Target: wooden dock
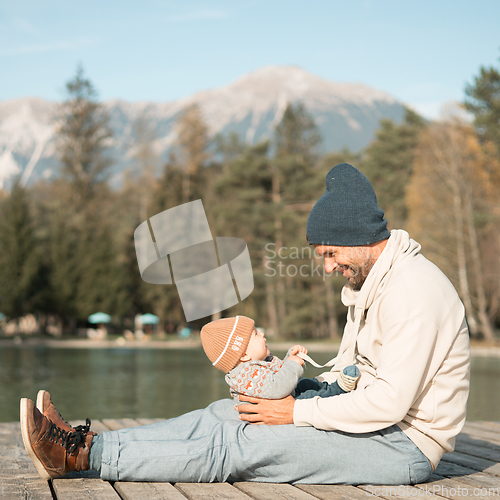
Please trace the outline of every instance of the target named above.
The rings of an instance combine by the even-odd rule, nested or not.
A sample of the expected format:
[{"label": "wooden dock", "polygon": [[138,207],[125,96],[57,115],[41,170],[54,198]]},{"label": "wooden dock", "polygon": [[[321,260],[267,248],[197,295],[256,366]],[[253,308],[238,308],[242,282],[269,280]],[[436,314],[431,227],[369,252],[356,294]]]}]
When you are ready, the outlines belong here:
[{"label": "wooden dock", "polygon": [[[369,498],[383,498],[387,500],[406,498],[443,498],[461,500],[473,498],[500,498],[500,422],[468,422],[457,440],[456,449],[453,453],[446,454],[429,481],[415,486],[376,486],[298,485],[243,482],[231,484],[227,483],[202,484],[196,483],[153,483],[109,482],[101,480],[94,472],[71,474],[62,479],[58,479],[48,482],[39,477],[23,446],[19,423],[0,423],[0,500],[30,499],[37,500],[158,500],[162,499],[173,500],[223,499],[228,500],[319,500],[359,500]],[[98,432],[151,423],[159,419],[105,419],[92,422],[92,429]],[[84,422],[72,422],[76,426]]]}]

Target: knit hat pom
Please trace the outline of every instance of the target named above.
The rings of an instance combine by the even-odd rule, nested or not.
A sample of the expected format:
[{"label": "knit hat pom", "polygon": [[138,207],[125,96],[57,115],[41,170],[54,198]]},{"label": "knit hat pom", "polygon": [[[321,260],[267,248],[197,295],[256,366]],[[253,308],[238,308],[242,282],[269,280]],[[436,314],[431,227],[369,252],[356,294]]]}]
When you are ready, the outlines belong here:
[{"label": "knit hat pom", "polygon": [[255,324],[254,320],[244,316],[238,316],[230,318],[226,318],[213,321],[205,325],[202,329],[200,335],[204,351],[214,366],[225,373],[231,371],[238,363],[240,359],[245,353]]},{"label": "knit hat pom", "polygon": [[374,190],[368,179],[358,170],[349,164],[345,163],[334,166],[328,173],[325,180],[326,186],[325,194],[315,203],[307,222],[307,237],[309,244],[340,246],[359,246],[372,244],[390,237],[383,211],[379,208]]}]

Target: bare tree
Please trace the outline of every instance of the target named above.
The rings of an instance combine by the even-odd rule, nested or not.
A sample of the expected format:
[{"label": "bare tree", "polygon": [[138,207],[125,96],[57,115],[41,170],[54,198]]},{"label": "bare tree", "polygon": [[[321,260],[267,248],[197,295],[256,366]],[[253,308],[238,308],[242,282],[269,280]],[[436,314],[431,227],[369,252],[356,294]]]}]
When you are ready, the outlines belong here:
[{"label": "bare tree", "polygon": [[203,120],[199,106],[194,104],[185,109],[181,115],[177,123],[177,146],[180,151],[180,160],[183,165],[183,186],[182,190],[184,203],[190,201],[192,194],[192,180],[199,172],[204,163],[208,157],[207,149],[208,147],[208,128]]},{"label": "bare tree", "polygon": [[452,280],[457,282],[459,293],[464,303],[471,334],[483,333],[484,338],[491,341],[495,338],[489,312],[487,292],[483,270],[489,267],[481,251],[482,218],[491,208],[488,202],[490,189],[490,173],[491,163],[487,161],[484,150],[478,142],[475,132],[469,125],[454,120],[447,122],[435,123],[422,133],[416,155],[415,170],[407,192],[410,211],[410,226],[426,249],[433,253]]},{"label": "bare tree", "polygon": [[154,144],[157,137],[156,131],[151,125],[146,116],[142,115],[133,122],[133,132],[135,144],[133,152],[133,158],[135,162],[138,175],[139,184],[138,195],[141,197],[139,201],[141,220],[145,220],[148,216],[152,195],[156,186],[156,176],[160,162],[160,156],[155,149]]}]

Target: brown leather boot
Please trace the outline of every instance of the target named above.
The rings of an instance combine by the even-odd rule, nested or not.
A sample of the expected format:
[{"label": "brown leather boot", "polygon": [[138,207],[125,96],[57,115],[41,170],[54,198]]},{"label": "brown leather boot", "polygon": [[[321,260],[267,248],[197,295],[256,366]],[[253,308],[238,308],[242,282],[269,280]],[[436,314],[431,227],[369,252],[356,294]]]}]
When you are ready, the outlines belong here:
[{"label": "brown leather boot", "polygon": [[43,415],[36,407],[33,401],[23,398],[20,407],[22,436],[25,447],[37,470],[41,477],[47,480],[61,476],[71,471],[83,471],[89,469],[88,457],[93,435],[80,429],[70,432],[62,429]]},{"label": "brown leather boot", "polygon": [[37,396],[36,405],[39,411],[47,418],[63,430],[74,433],[75,429],[63,419],[61,415],[55,408],[51,400],[50,393],[45,390],[40,390]]},{"label": "brown leather boot", "polygon": [[54,405],[49,392],[45,390],[40,390],[37,395],[36,405],[39,411],[47,418],[63,430],[70,432],[81,431],[95,435],[96,433],[90,430],[91,421],[87,417],[85,426],[72,427],[68,422],[66,422]]}]

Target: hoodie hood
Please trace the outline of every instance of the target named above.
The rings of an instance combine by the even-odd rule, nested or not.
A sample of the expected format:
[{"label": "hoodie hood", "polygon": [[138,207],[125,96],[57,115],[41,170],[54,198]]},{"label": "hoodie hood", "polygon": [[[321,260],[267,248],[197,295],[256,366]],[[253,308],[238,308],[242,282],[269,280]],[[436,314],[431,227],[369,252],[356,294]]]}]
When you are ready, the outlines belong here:
[{"label": "hoodie hood", "polygon": [[349,359],[354,360],[356,341],[362,321],[366,313],[366,311],[383,291],[389,274],[394,264],[402,262],[404,259],[413,258],[419,254],[421,245],[412,239],[406,231],[402,230],[392,230],[391,235],[385,248],[380,255],[359,291],[353,290],[350,285],[346,285],[342,290],[341,297],[343,304],[349,308],[348,315],[350,327],[346,345],[342,346],[340,352],[349,351]]},{"label": "hoodie hood", "polygon": [[356,291],[347,284],[342,290],[341,299],[344,305],[348,307],[354,306],[356,309],[367,310],[384,289],[386,279],[387,275],[395,263],[400,262],[405,259],[413,257],[419,254],[421,245],[411,238],[407,232],[403,230],[392,230],[391,235],[385,248],[372,268],[360,290]]}]

